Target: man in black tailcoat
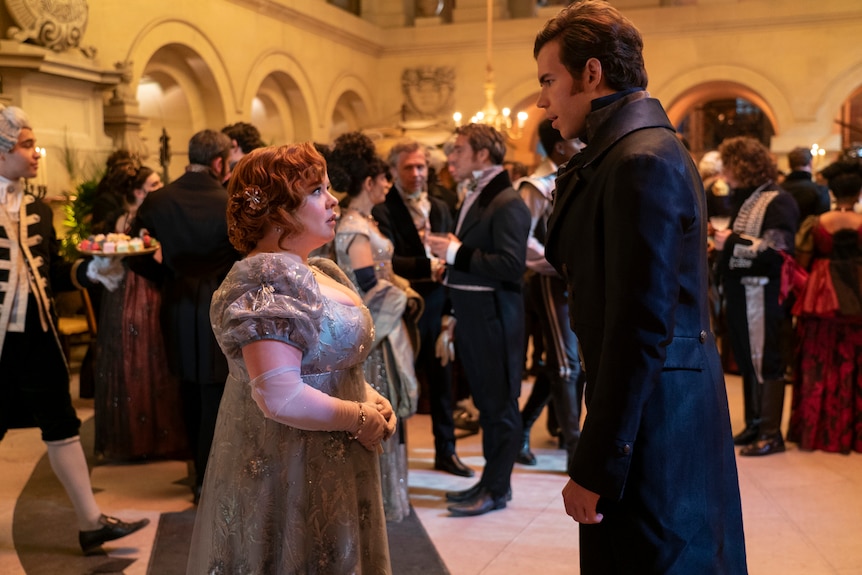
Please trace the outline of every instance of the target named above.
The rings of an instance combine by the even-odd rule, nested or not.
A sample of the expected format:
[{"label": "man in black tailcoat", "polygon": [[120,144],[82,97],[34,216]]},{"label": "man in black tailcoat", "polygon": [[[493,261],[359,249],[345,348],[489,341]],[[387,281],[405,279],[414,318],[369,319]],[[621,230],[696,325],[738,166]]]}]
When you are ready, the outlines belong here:
[{"label": "man in black tailcoat", "polygon": [[228,371],[227,362],[217,344],[210,325],[209,312],[212,295],[239,256],[228,240],[226,214],[228,193],[221,183],[229,174],[228,158],[232,142],[226,134],[205,129],[191,137],[188,154],[190,163],[181,177],[163,188],[149,194],[138,210],[135,230],[147,229],[161,244],[161,265],[152,259],[129,258],[133,270],[150,279],[162,279],[162,324],[170,369],[181,382],[187,431],[195,460],[196,482],[193,488],[196,501],[199,494],[210,449],[218,410]]}]

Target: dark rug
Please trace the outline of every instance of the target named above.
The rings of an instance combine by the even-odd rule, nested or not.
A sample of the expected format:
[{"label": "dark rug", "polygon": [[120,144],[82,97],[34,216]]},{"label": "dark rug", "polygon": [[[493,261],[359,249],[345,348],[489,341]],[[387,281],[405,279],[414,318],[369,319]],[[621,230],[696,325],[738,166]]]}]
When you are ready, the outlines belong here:
[{"label": "dark rug", "polygon": [[[13,542],[26,575],[73,575],[122,574],[136,559],[109,557],[105,555],[83,557],[78,546],[75,515],[64,489],[53,473],[46,454],[39,461],[16,503],[13,520]],[[448,575],[449,572],[412,507],[410,515],[401,522],[387,524],[393,575]],[[195,508],[181,512],[161,514],[148,571],[151,575],[183,575],[194,522]],[[93,452],[94,424],[92,418],[82,424],[81,439],[88,460]],[[122,539],[111,543],[113,548],[121,547]]]},{"label": "dark rug", "polygon": [[[448,575],[449,573],[412,507],[410,515],[399,523],[387,523],[387,527],[393,575]],[[149,572],[154,575],[184,575],[189,546],[195,518],[195,509],[190,509],[182,512],[163,513],[160,519]]]}]

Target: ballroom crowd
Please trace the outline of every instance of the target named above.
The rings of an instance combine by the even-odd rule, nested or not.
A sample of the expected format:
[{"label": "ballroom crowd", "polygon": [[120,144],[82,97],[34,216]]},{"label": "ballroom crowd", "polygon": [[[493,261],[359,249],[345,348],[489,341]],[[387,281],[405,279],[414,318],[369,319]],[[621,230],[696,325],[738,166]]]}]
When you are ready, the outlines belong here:
[{"label": "ballroom crowd", "polygon": [[[58,257],[50,215],[39,200],[15,185],[34,176],[39,157],[30,121],[18,107],[0,110],[0,201],[4,227],[0,250],[12,264],[3,269],[2,370],[40,364],[43,389],[4,384],[4,429],[35,423],[14,420],[6,405],[26,399],[49,447],[49,457],[78,512],[81,548],[86,554],[147,524],[104,516],[94,503],[68,394],[68,372],[59,347],[47,363],[27,349],[55,348],[50,290],[86,289],[96,305],[100,328],[88,354],[95,409],[95,453],[103,463],[176,459],[192,461],[191,497],[198,507],[188,572],[304,572],[309,560],[323,573],[389,572],[385,528],[410,514],[406,421],[421,408],[431,414],[435,470],[478,480],[468,489],[445,493],[451,517],[477,516],[507,508],[514,465],[535,465],[529,431],[546,407],[567,458],[566,510],[581,526],[583,572],[600,572],[599,552],[611,552],[622,532],[636,541],[633,557],[650,555],[659,573],[675,562],[696,573],[706,557],[741,573],[741,515],[731,440],[745,457],[782,453],[788,440],[803,450],[862,453],[862,208],[862,163],[846,156],[816,172],[808,149],[792,150],[785,175],[766,145],[748,136],[732,137],[701,158],[691,158],[646,85],[642,62],[619,56],[622,72],[593,57],[572,65],[565,27],[614,20],[638,55],[640,35],[615,9],[590,1],[575,4],[545,26],[534,46],[547,119],[538,124],[542,161],[517,175],[506,169],[506,136],[488,124],[463,124],[437,149],[405,138],[384,149],[362,132],[347,132],[330,143],[264,144],[256,127],[243,122],[194,134],[188,144],[189,165],[175,181],[162,182],[158,172],[122,149],[111,155],[93,195],[80,199],[87,234],[150,235],[159,247],[143,255],[89,254],[73,262]],[[456,452],[455,404],[468,396],[476,408],[485,464],[480,473],[463,463]],[[689,546],[651,541],[645,517],[661,517],[671,531],[690,519],[667,510],[680,498],[714,536],[685,533]],[[746,426],[731,437],[722,370],[740,373]],[[714,471],[714,484],[686,489],[659,478],[659,459],[683,479]],[[693,435],[713,446],[706,470],[680,454],[696,453]],[[535,380],[522,410],[518,406],[529,348]],[[787,432],[782,431],[786,388],[793,394]],[[628,572],[622,556],[614,572]]]}]

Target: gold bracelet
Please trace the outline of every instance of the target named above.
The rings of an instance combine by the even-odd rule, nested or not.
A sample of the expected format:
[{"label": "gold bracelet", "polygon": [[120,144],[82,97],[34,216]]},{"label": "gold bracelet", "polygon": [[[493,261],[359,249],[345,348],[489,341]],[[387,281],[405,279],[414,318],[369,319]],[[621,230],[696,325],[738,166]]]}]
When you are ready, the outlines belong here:
[{"label": "gold bracelet", "polygon": [[357,401],[356,402],[359,407],[359,425],[355,434],[348,433],[349,438],[353,440],[357,440],[361,432],[362,426],[366,423],[367,417],[365,410],[361,403]]}]

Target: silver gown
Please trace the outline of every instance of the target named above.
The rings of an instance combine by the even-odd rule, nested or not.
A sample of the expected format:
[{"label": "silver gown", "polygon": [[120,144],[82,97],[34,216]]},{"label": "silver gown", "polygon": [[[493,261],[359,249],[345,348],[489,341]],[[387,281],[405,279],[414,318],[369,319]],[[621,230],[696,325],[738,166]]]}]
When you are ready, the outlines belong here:
[{"label": "silver gown", "polygon": [[362,293],[363,301],[370,311],[375,325],[375,338],[373,347],[364,366],[366,380],[379,392],[390,401],[399,418],[398,430],[391,438],[383,443],[383,453],[380,457],[381,476],[385,514],[388,521],[400,521],[410,513],[408,493],[408,463],[404,419],[415,413],[418,399],[418,385],[414,369],[414,353],[402,319],[407,301],[407,294],[393,283],[392,259],[394,251],[392,243],[378,231],[376,224],[368,218],[359,216],[354,210],[346,210],[338,224],[335,239],[336,261],[352,281],[356,283],[355,271],[351,265],[348,249],[357,236],[366,236],[370,243],[378,283],[367,292]]},{"label": "silver gown", "polygon": [[275,339],[302,349],[302,381],[330,395],[349,400],[363,401],[367,392],[361,367],[373,341],[373,325],[367,308],[345,305],[322,296],[313,274],[325,273],[347,285],[347,279],[330,260],[312,260],[310,269],[280,254],[259,254],[236,263],[212,298],[211,321],[218,341],[229,362],[230,367],[196,519],[188,565],[188,574],[353,574],[374,575],[391,573],[377,456],[342,432],[304,431],[264,418],[251,396],[248,374],[240,352],[245,344],[262,339]]}]

